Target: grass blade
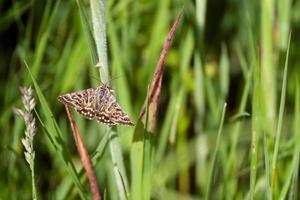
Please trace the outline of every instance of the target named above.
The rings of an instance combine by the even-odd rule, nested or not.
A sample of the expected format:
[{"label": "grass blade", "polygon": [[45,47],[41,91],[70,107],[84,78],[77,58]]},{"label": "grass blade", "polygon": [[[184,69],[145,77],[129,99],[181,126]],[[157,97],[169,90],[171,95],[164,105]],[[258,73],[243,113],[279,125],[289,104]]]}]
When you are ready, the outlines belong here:
[{"label": "grass blade", "polygon": [[98,57],[97,64],[101,81],[105,84],[109,84],[110,77],[109,74],[109,69],[107,51],[106,27],[106,11],[105,13],[106,5],[106,1],[104,0],[90,0],[90,5],[92,16],[93,35],[94,37]]},{"label": "grass blade", "polygon": [[271,177],[270,173],[269,156],[268,150],[267,139],[266,134],[264,134],[264,156],[265,172],[265,176],[266,182],[265,180],[266,184],[265,183],[266,191],[266,197],[268,200],[272,200],[271,186],[270,183]]},{"label": "grass blade", "polygon": [[283,50],[285,50],[287,48],[289,32],[290,28],[291,20],[291,13],[292,1],[290,0],[281,0],[277,1],[278,14],[278,18],[279,24],[278,28],[280,32],[280,40],[278,40],[279,44],[276,44]]},{"label": "grass blade", "polygon": [[260,1],[262,14],[261,15],[261,46],[262,50],[261,63],[261,79],[263,82],[261,86],[262,88],[262,92],[264,104],[264,124],[267,134],[272,134],[272,136],[275,131],[276,101],[276,88],[275,79],[276,75],[273,63],[273,33],[272,27],[273,23],[272,20],[274,17],[274,1],[264,0]]},{"label": "grass blade", "polygon": [[215,165],[216,163],[217,153],[219,149],[221,137],[221,135],[223,128],[224,121],[225,117],[226,109],[227,104],[225,102],[224,105],[221,117],[218,133],[215,147],[211,163],[210,168],[208,180],[206,191],[205,198],[206,200],[210,199],[210,193],[212,181],[214,173]]},{"label": "grass blade", "polygon": [[163,125],[160,131],[160,133],[156,150],[156,156],[155,161],[158,162],[163,158],[168,143],[168,139],[172,125],[173,120],[174,122],[174,117],[176,104],[178,101],[178,96],[177,91],[174,90],[173,94],[170,99],[166,113],[166,116],[163,122]]},{"label": "grass blade", "polygon": [[220,71],[219,75],[220,85],[221,98],[221,102],[224,102],[226,99],[228,94],[229,88],[229,77],[230,75],[229,60],[227,48],[225,44],[223,44],[222,47],[220,63]]},{"label": "grass blade", "polygon": [[126,174],[124,160],[122,154],[121,145],[119,140],[119,136],[117,134],[116,129],[115,127],[111,127],[109,131],[109,142],[110,152],[112,160],[113,165],[113,169],[115,177],[115,181],[117,186],[119,198],[123,200],[128,198],[127,197],[127,192],[129,187]]},{"label": "grass blade", "polygon": [[278,121],[276,134],[275,139],[275,145],[273,154],[272,167],[272,180],[271,185],[273,192],[273,194],[275,194],[274,192],[276,180],[276,169],[277,159],[279,151],[279,146],[282,129],[283,120],[285,103],[286,94],[287,80],[288,61],[290,45],[291,35],[290,33],[289,39],[288,48],[287,48],[285,64],[283,76],[283,80],[282,87],[280,104],[279,113],[279,117]]},{"label": "grass blade", "polygon": [[42,122],[41,120],[42,125],[45,129],[50,140],[50,143],[57,153],[61,158],[64,164],[66,169],[72,177],[74,184],[75,184],[82,199],[86,199],[84,193],[83,187],[80,182],[79,177],[76,171],[73,163],[71,159],[71,156],[68,151],[61,135],[61,132],[57,124],[44,95],[43,95],[39,86],[32,74],[27,64],[25,62],[25,65],[27,68],[33,83],[38,99],[41,105],[43,114],[44,114],[44,118]]},{"label": "grass blade", "polygon": [[288,192],[288,188],[289,190],[290,188],[289,197],[290,200],[294,199],[298,199],[298,191],[299,193],[298,186],[299,163],[300,153],[300,142],[296,142],[300,140],[300,126],[299,122],[300,118],[300,89],[299,82],[297,79],[296,91],[295,100],[294,119],[294,141],[295,145],[294,149],[293,158],[292,164],[290,169],[291,177],[291,182],[290,184],[290,180],[285,180],[286,184],[285,191],[281,192],[281,198],[285,198],[285,194],[284,192]]},{"label": "grass blade", "polygon": [[82,5],[82,0],[78,0],[76,1],[80,12],[80,14],[84,29],[88,44],[88,46],[90,50],[91,56],[93,63],[94,64],[96,65],[99,59],[97,53],[96,46],[93,35],[90,24],[87,17],[84,7]]},{"label": "grass blade", "polygon": [[[54,8],[47,22],[46,30],[41,30],[42,33],[38,43],[37,43],[38,45],[35,52],[34,59],[32,66],[32,73],[35,78],[38,75],[42,61],[43,58],[47,49],[47,43],[49,39],[50,34],[54,23],[56,15],[57,17],[58,8],[60,4],[60,0],[59,0],[55,2]],[[25,81],[29,81],[29,76],[28,79]]]},{"label": "grass blade", "polygon": [[[250,69],[254,69],[252,73],[252,71],[248,70],[251,74],[253,73],[254,81],[253,85],[252,110],[252,119],[251,142],[250,153],[251,157],[250,172],[250,200],[255,199],[255,190],[257,183],[257,169],[259,142],[260,134],[262,126],[261,123],[262,118],[261,115],[261,81],[259,71],[259,65],[258,65],[256,57],[255,56],[253,63],[253,67]],[[265,157],[267,163],[268,162],[269,162],[268,158]],[[268,173],[266,179],[268,180]]]},{"label": "grass blade", "polygon": [[143,199],[143,179],[144,159],[144,127],[141,121],[139,119],[138,121],[135,128],[130,154],[131,162],[131,189],[132,187],[131,194],[131,199],[136,200]]}]

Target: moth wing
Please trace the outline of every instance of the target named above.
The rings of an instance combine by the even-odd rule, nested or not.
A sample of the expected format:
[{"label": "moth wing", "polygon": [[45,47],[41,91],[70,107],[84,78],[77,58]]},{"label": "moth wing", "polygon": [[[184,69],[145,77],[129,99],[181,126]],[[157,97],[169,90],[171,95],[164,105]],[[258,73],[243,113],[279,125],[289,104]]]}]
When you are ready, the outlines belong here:
[{"label": "moth wing", "polygon": [[85,117],[89,119],[93,119],[95,116],[95,103],[94,103],[96,98],[95,97],[95,89],[91,88],[80,91],[71,93],[69,93],[65,94],[58,97],[58,100],[64,104],[66,104],[75,108],[76,110],[77,111]]},{"label": "moth wing", "polygon": [[96,114],[97,121],[113,125],[118,125],[116,124],[125,125],[134,125],[134,124],[127,114],[126,114],[117,102],[116,99],[106,85],[104,85],[99,88],[99,95],[97,99],[98,108]]}]

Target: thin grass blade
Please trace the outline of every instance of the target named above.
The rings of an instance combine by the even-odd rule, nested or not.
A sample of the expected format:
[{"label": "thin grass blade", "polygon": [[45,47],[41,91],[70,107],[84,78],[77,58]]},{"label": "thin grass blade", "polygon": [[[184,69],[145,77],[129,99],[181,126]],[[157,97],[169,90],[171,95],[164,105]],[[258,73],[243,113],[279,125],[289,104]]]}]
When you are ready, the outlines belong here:
[{"label": "thin grass blade", "polygon": [[91,26],[89,22],[87,17],[86,12],[83,5],[82,4],[82,0],[78,0],[76,1],[79,9],[81,18],[83,25],[84,31],[87,39],[88,45],[90,52],[90,53],[93,63],[94,64],[96,65],[99,59],[97,53],[96,45],[95,42],[92,31]]},{"label": "thin grass blade", "polygon": [[79,177],[75,169],[74,165],[72,161],[71,156],[61,135],[61,132],[47,102],[45,96],[43,95],[39,86],[32,74],[27,64],[25,62],[25,65],[27,68],[33,83],[37,96],[38,99],[41,105],[42,112],[44,116],[44,117],[43,121],[39,121],[41,122],[43,127],[47,133],[47,135],[50,141],[51,146],[55,149],[58,155],[59,155],[63,162],[66,170],[68,171],[71,176],[74,183],[82,199],[86,199],[83,188],[82,184],[80,182]]},{"label": "thin grass blade", "polygon": [[270,183],[271,183],[270,165],[269,162],[270,164],[268,149],[267,141],[267,137],[265,133],[264,134],[264,140],[263,138],[264,144],[263,142],[264,150],[264,157],[265,173],[265,181],[266,193],[266,197],[268,200],[272,200],[272,196],[271,187]]},{"label": "thin grass blade", "polygon": [[206,190],[205,197],[206,200],[210,199],[210,194],[212,181],[214,173],[215,166],[217,157],[217,153],[219,149],[220,145],[221,137],[223,129],[223,124],[224,124],[226,109],[227,105],[228,104],[224,103],[222,114],[221,116],[219,128],[214,151],[209,171],[208,181]]},{"label": "thin grass blade", "polygon": [[280,104],[278,121],[275,139],[275,145],[273,154],[272,165],[272,180],[271,185],[274,195],[274,191],[276,182],[276,171],[277,159],[279,151],[279,147],[282,129],[283,119],[284,115],[285,103],[286,96],[287,78],[288,63],[290,44],[291,39],[291,35],[290,33],[289,39],[288,48],[287,48],[285,64],[283,76],[283,80],[282,87]]},{"label": "thin grass blade", "polygon": [[300,89],[299,80],[297,80],[296,91],[295,100],[294,119],[294,139],[295,143],[293,159],[291,170],[292,172],[292,176],[290,185],[289,190],[289,194],[288,199],[293,200],[299,199],[298,198],[298,191],[299,193],[298,186],[299,168],[300,148],[300,143],[298,142],[296,142],[300,140],[300,123],[299,125],[300,117]]}]

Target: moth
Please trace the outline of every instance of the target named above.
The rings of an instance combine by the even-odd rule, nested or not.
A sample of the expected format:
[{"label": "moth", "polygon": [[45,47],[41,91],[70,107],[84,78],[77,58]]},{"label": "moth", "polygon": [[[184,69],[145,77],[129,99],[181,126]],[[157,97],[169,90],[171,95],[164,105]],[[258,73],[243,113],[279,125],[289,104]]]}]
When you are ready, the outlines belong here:
[{"label": "moth", "polygon": [[85,117],[89,119],[95,119],[99,122],[111,125],[129,125],[133,126],[134,124],[127,114],[123,111],[121,107],[116,100],[111,91],[105,84],[96,88],[90,88],[76,92],[70,93],[65,94],[58,97],[58,100],[64,104],[66,104],[75,108],[77,112],[78,112]]}]

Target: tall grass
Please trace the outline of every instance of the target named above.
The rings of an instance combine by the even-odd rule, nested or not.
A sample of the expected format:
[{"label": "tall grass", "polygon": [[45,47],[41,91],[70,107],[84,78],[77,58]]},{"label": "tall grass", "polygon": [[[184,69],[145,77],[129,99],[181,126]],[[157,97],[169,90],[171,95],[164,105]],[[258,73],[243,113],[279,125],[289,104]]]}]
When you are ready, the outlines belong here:
[{"label": "tall grass", "polygon": [[[0,169],[2,177],[0,181],[0,199],[32,199],[31,175],[23,155],[22,136],[25,128],[21,119],[14,116],[12,107],[20,107],[20,95],[17,88],[22,85],[32,85],[36,94],[37,134],[34,141],[35,153],[35,175],[37,199],[91,199],[87,176],[77,154],[70,128],[63,106],[56,100],[58,95],[108,83],[121,106],[136,123],[135,127],[111,127],[84,119],[77,112],[74,117],[79,128],[90,156],[102,198],[113,199],[295,199],[299,197],[298,183],[299,173],[299,101],[299,66],[298,50],[299,2],[285,1],[174,1],[49,1],[45,2],[20,0],[2,4],[0,13],[1,112]],[[150,88],[157,63],[166,38],[177,15],[183,6],[184,14],[176,31],[165,61],[156,125],[150,135],[148,119],[144,125],[138,118],[145,101],[151,102]],[[145,113],[151,113],[151,105],[145,107]],[[222,107],[227,102],[226,114]],[[99,82],[92,77],[101,77]]]}]

